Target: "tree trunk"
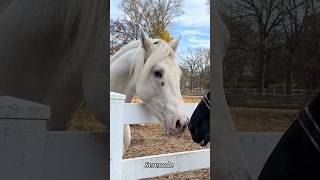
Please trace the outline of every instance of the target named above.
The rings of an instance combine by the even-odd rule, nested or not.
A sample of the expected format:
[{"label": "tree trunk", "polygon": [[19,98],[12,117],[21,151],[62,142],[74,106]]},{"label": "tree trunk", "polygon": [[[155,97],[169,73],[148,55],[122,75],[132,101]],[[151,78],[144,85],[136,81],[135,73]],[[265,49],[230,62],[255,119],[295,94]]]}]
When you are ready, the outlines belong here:
[{"label": "tree trunk", "polygon": [[194,81],[193,83],[194,79],[194,74],[193,70],[191,70],[190,75],[190,90],[192,93],[194,86]]},{"label": "tree trunk", "polygon": [[289,95],[291,94],[292,88],[292,56],[290,55],[287,62],[287,66],[286,79],[286,94]]},{"label": "tree trunk", "polygon": [[269,51],[265,53],[265,63],[264,78],[264,88],[268,88],[268,85],[272,82],[271,67],[271,52]]},{"label": "tree trunk", "polygon": [[265,45],[261,46],[258,57],[259,57],[258,64],[257,75],[258,75],[256,83],[257,91],[258,93],[262,93],[264,88],[265,74],[265,55],[264,46]]},{"label": "tree trunk", "polygon": [[190,83],[191,90],[193,93],[194,87],[194,77],[192,75],[191,80],[191,85]]}]

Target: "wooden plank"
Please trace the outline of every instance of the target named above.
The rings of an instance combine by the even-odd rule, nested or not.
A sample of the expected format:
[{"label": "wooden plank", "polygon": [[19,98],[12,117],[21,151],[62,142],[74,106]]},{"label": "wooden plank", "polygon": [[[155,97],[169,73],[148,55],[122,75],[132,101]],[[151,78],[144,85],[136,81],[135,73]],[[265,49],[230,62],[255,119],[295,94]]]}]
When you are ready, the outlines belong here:
[{"label": "wooden plank", "polygon": [[123,120],[125,112],[124,113],[125,97],[124,95],[114,93],[110,93],[110,120],[111,118],[110,125],[110,177],[108,178],[112,179],[117,176],[117,179],[121,179],[122,174],[121,169],[122,165],[123,143],[123,124],[121,120]]},{"label": "wooden plank", "polygon": [[[152,123],[160,123],[154,115],[147,109],[145,105],[141,104],[133,103],[125,103],[124,106],[124,117],[123,115],[124,120],[123,123],[126,124],[133,124]],[[183,104],[185,110],[189,118],[191,117],[191,116],[198,104],[196,103],[187,103]]]},{"label": "wooden plank", "polygon": [[7,121],[11,119],[18,120],[18,119],[22,120],[26,119],[35,120],[46,120],[50,118],[50,107],[46,105],[41,104],[9,96],[0,96],[0,120],[4,120]]},{"label": "wooden plank", "polygon": [[49,131],[46,137],[45,160],[44,159],[45,167],[44,169],[45,175],[42,179],[49,180],[99,180],[108,179],[107,174],[107,164],[109,160],[106,151],[108,147],[106,147],[106,133],[73,132],[54,131]]},{"label": "wooden plank", "polygon": [[244,132],[239,132],[237,133],[244,157],[247,163],[248,169],[253,179],[257,179],[259,174],[265,163],[267,159],[270,155],[273,149],[276,145],[280,139],[283,134],[282,132],[266,133]]},{"label": "wooden plank", "polygon": [[27,179],[40,180],[44,179],[43,168],[45,166],[44,155],[45,147],[47,122],[46,120],[50,118],[50,110],[49,106],[44,105],[8,96],[1,96],[0,99],[0,179],[9,180],[16,180]]},{"label": "wooden plank", "polygon": [[202,150],[190,151],[158,155],[141,157],[129,159],[123,159],[122,165],[123,179],[138,179],[142,178],[155,177],[165,175],[171,173],[181,172],[191,170],[201,169],[210,167],[210,149],[204,149]]},{"label": "wooden plank", "polygon": [[44,160],[44,156],[46,136],[46,121],[35,120],[29,119],[1,119],[0,122],[0,180],[22,180],[24,179],[41,180],[45,179],[43,175],[43,167],[47,164]]}]

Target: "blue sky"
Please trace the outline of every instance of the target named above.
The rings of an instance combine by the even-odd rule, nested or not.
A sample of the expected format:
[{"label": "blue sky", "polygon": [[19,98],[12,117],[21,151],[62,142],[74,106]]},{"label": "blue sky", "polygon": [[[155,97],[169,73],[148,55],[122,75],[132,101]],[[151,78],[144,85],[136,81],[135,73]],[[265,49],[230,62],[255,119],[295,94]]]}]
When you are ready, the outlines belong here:
[{"label": "blue sky", "polygon": [[[184,2],[183,11],[185,13],[180,16],[175,18],[169,28],[169,31],[175,39],[180,35],[181,39],[178,49],[177,56],[183,51],[190,48],[210,48],[210,19],[209,6],[206,4],[207,0],[185,0]],[[115,19],[120,18],[123,16],[122,12],[119,8],[119,4],[120,0],[111,0],[110,5],[110,19]]]}]

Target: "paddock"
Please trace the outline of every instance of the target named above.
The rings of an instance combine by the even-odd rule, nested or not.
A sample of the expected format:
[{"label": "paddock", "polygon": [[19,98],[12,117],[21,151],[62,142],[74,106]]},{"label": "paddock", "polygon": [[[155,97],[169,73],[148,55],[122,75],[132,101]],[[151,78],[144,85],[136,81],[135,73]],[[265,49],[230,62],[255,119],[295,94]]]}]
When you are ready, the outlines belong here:
[{"label": "paddock", "polygon": [[[156,177],[172,173],[176,173],[193,170],[196,170],[210,167],[210,149],[205,149],[156,155],[123,159],[122,156],[122,124],[129,124],[159,123],[151,113],[144,108],[142,104],[125,103],[125,96],[117,93],[110,93],[110,102],[111,136],[110,159],[111,173],[110,177],[119,177],[123,179],[138,179]],[[258,174],[268,156],[280,137],[282,133],[239,133],[240,142],[251,173],[256,178]],[[151,163],[165,163],[170,161],[174,165],[169,168],[152,168],[146,167],[146,164]],[[185,110],[190,117],[198,104],[192,103],[185,103]],[[112,120],[114,119],[122,119],[122,122]],[[193,162],[191,163],[185,163],[187,162]]]},{"label": "paddock", "polygon": [[[75,179],[79,180],[104,179],[108,179],[107,174],[108,163],[109,159],[106,155],[106,133],[77,132],[47,131],[46,126],[47,121],[50,117],[50,107],[40,104],[6,96],[0,98],[0,163],[1,179],[10,179],[14,180],[23,179],[57,179],[66,180]],[[143,162],[142,158],[122,159],[116,162],[119,166],[111,166],[111,168],[120,167],[119,169],[110,169],[120,171],[123,179],[132,172],[130,179],[135,178],[153,177],[173,172],[182,172],[187,170],[200,168],[209,167],[209,157],[208,150],[202,150],[197,152],[186,152],[171,154],[173,156],[162,155],[143,157],[145,160],[154,161],[153,156],[158,161],[163,157],[167,160],[171,160],[174,164],[174,168],[158,169],[154,168],[145,169],[143,163],[133,168],[127,166],[131,163]],[[281,133],[239,133],[240,142],[250,170],[255,178],[265,160],[281,135]],[[136,108],[130,108],[130,112],[134,109],[133,114],[125,114],[130,117],[115,125],[119,126],[120,123],[144,122],[143,119],[135,118],[135,114],[141,113],[146,119],[154,118],[147,113],[146,114],[143,105],[135,106],[129,103],[126,107],[134,106]],[[185,166],[185,158],[192,154],[203,159],[192,160],[192,165]],[[114,179],[119,179],[119,176],[110,176]],[[178,157],[181,159],[169,159],[173,157]],[[193,112],[192,107],[187,112]],[[110,99],[114,98],[110,93]],[[119,149],[114,152],[121,152]],[[114,110],[113,106],[110,113]],[[111,146],[112,149],[117,146]],[[116,144],[123,144],[118,142]]]}]

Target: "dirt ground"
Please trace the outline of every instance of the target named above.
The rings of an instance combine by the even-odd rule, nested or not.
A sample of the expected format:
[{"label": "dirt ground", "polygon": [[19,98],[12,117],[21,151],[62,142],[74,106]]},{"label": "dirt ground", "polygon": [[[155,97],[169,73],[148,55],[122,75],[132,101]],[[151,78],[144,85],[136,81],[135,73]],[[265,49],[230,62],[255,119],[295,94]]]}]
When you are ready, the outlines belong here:
[{"label": "dirt ground", "polygon": [[[185,132],[180,138],[170,137],[165,134],[163,126],[160,124],[147,124],[143,125],[131,125],[132,140],[127,152],[124,154],[124,158],[129,158],[160,154],[209,148],[210,144],[205,147],[200,147],[200,145],[193,143],[190,134],[187,129]],[[283,109],[271,109],[249,108],[240,108],[230,108],[235,125],[238,131],[272,132],[285,131],[290,125],[295,118],[298,111],[297,110]],[[80,109],[78,113],[75,116],[69,129],[70,130],[92,131],[99,132],[103,132],[104,128],[102,124],[93,120],[94,116],[85,109]],[[200,170],[172,174],[150,179],[210,179],[210,174],[209,169],[204,169]],[[184,97],[184,101],[187,103],[195,103],[200,101],[201,97],[193,96]],[[134,102],[140,102],[140,99],[134,99]]]},{"label": "dirt ground", "polygon": [[295,119],[297,116],[298,110],[294,109],[278,109],[252,108],[230,107],[231,113],[235,125],[238,131],[262,132],[274,132],[285,131]]}]

